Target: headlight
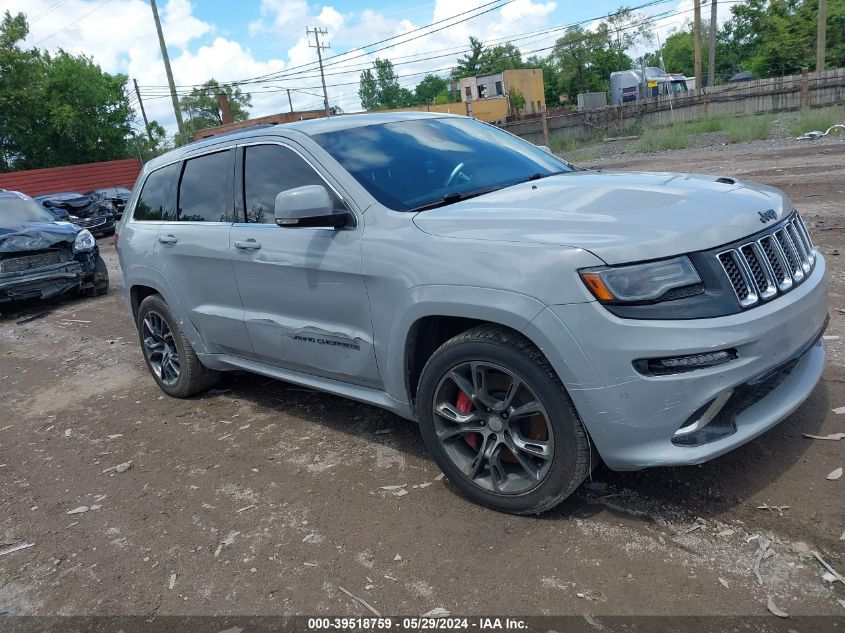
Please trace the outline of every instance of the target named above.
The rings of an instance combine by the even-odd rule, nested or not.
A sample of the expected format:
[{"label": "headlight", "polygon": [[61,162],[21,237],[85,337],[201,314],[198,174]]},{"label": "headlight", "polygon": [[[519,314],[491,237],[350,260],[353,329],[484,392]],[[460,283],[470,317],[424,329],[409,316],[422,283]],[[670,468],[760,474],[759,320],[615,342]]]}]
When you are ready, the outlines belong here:
[{"label": "headlight", "polygon": [[92,234],[86,229],[82,229],[77,235],[74,241],[73,247],[73,251],[77,253],[92,250],[96,245],[96,240]]},{"label": "headlight", "polygon": [[600,267],[580,270],[581,277],[594,296],[601,302],[638,302],[658,300],[668,292],[674,289],[700,285],[701,279],[689,259],[685,255],[674,259],[616,267]]}]

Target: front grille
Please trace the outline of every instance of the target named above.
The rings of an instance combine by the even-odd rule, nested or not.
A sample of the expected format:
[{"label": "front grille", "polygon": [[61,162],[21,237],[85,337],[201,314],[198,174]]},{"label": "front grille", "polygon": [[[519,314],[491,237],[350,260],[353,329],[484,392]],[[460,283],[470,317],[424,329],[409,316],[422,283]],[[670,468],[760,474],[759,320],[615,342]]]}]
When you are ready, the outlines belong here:
[{"label": "front grille", "polygon": [[731,285],[742,308],[749,308],[789,291],[804,280],[812,270],[816,259],[815,250],[806,227],[796,212],[788,219],[763,236],[748,241],[718,254],[718,259]]},{"label": "front grille", "polygon": [[106,216],[97,216],[89,218],[81,219],[77,219],[72,221],[73,224],[81,228],[87,228],[89,229],[98,227],[106,224],[108,219]]},{"label": "front grille", "polygon": [[0,261],[0,272],[9,273],[25,272],[54,264],[60,263],[60,254],[58,250],[50,250],[31,254],[8,257]]}]

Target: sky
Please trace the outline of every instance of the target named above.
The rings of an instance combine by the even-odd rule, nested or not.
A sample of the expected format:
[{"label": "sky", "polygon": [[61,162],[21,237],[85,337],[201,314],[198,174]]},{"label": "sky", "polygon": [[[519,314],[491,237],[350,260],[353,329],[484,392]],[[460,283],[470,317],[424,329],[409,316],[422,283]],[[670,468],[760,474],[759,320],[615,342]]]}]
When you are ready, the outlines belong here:
[{"label": "sky", "polygon": [[[401,84],[411,88],[428,72],[444,75],[466,49],[471,35],[491,45],[511,40],[527,55],[534,51],[544,56],[560,35],[564,26],[579,22],[588,28],[619,7],[621,0],[422,0],[332,0],[326,3],[303,0],[157,0],[177,90],[183,93],[213,77],[221,83],[250,80],[240,88],[252,95],[251,117],[289,111],[287,88],[295,110],[322,108],[322,93],[313,36],[306,36],[306,27],[320,27],[327,32],[321,40],[331,47],[323,51],[330,104],[349,112],[359,110],[358,83],[361,70],[378,57],[392,59]],[[31,31],[23,46],[52,50],[60,48],[92,57],[105,72],[125,74],[137,80],[149,119],[159,121],[171,133],[175,131],[175,121],[149,0],[0,0],[0,10],[26,13]],[[692,17],[692,0],[661,0],[640,12],[651,16],[668,15],[653,22],[661,39]],[[728,4],[720,1],[720,22],[728,16]],[[144,129],[139,109],[135,128]],[[637,6],[650,0],[629,0],[629,6]],[[388,38],[384,43],[359,49]],[[709,3],[702,11],[709,16]]]}]

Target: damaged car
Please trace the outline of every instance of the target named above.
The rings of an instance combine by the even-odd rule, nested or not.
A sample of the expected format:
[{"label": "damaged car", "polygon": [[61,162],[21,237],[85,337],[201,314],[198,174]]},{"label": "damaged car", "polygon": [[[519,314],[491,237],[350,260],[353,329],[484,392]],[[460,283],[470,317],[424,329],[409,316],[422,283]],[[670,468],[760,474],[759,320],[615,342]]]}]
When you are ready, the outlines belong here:
[{"label": "damaged car", "polygon": [[118,221],[122,216],[126,204],[131,194],[131,190],[125,187],[117,186],[113,186],[87,191],[84,195],[92,197],[102,202],[107,202],[113,204],[115,217]]},{"label": "damaged car", "polygon": [[[86,228],[93,234],[97,236],[106,236],[114,234],[115,230],[116,212],[114,204],[108,200],[71,191],[42,195],[34,199],[57,217],[68,221],[82,228]],[[66,212],[68,217],[63,217]]]},{"label": "damaged car", "polygon": [[0,303],[28,299],[46,299],[75,291],[91,295],[101,295],[107,292],[109,283],[108,270],[99,252],[96,240],[90,231],[67,222],[57,221],[52,214],[27,195],[16,192],[0,192]]}]

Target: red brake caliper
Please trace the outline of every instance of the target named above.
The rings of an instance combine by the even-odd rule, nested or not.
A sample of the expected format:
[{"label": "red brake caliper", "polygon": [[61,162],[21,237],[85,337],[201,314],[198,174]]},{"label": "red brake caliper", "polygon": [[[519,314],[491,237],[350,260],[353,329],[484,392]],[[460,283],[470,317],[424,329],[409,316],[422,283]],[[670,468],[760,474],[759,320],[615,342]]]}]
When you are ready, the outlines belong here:
[{"label": "red brake caliper", "polygon": [[[457,411],[462,414],[467,414],[472,410],[473,406],[471,400],[463,391],[459,391],[458,400],[457,398],[456,407]],[[464,440],[474,449],[478,450],[479,439],[478,435],[472,434],[464,435]]]}]

